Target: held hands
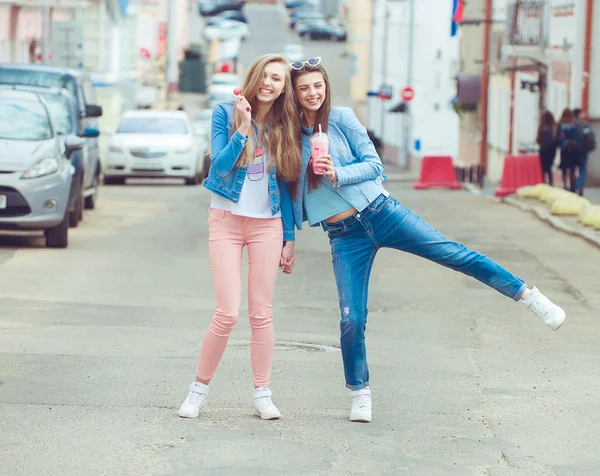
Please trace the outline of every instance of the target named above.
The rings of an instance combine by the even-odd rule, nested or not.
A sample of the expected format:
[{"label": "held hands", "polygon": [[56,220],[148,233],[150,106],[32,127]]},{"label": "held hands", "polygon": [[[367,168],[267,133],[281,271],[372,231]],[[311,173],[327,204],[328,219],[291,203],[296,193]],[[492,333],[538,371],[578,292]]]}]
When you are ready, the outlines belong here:
[{"label": "held hands", "polygon": [[287,241],[285,245],[282,249],[279,267],[282,268],[284,274],[291,274],[293,269],[294,261],[294,241]]},{"label": "held hands", "polygon": [[247,100],[244,96],[238,95],[236,98],[236,102],[235,106],[240,116],[242,124],[249,126],[251,122],[251,106]]},{"label": "held hands", "polygon": [[336,173],[335,166],[330,155],[324,155],[319,157],[312,159],[314,163],[313,167],[317,175],[323,175],[327,177],[330,182],[334,182],[337,177]]}]

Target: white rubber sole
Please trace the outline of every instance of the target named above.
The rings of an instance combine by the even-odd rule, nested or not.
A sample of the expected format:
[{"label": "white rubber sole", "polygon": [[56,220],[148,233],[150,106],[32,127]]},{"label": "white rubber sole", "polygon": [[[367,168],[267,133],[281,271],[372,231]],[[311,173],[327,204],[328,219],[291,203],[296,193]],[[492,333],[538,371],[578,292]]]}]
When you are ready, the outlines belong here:
[{"label": "white rubber sole", "polygon": [[370,415],[350,415],[350,421],[355,422],[363,422],[368,423],[372,421],[372,416]]},{"label": "white rubber sole", "polygon": [[260,417],[263,420],[274,420],[282,418],[280,412],[267,414],[266,413],[262,413],[255,409],[255,415]]}]

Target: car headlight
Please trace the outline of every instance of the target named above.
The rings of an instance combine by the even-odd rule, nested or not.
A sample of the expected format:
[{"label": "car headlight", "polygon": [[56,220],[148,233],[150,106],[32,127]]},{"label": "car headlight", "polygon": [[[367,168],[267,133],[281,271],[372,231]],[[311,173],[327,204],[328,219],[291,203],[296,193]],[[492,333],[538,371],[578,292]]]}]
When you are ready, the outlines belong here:
[{"label": "car headlight", "polygon": [[185,148],[177,149],[176,148],[175,153],[179,154],[183,154],[191,152],[192,148],[193,147],[189,146]]},{"label": "car headlight", "polygon": [[121,153],[123,152],[121,148],[118,147],[113,145],[109,145],[108,150],[109,152],[116,153]]},{"label": "car headlight", "polygon": [[57,172],[60,165],[59,158],[47,158],[40,161],[25,171],[21,178],[25,179],[29,179],[36,178],[49,175]]}]

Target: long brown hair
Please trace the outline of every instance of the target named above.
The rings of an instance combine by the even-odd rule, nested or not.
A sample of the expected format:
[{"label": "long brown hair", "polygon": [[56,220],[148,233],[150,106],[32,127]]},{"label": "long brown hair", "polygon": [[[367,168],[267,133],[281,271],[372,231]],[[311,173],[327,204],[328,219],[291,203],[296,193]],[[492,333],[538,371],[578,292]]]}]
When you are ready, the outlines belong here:
[{"label": "long brown hair", "polygon": [[542,135],[542,131],[549,128],[552,132],[552,136],[554,137],[556,133],[557,126],[553,115],[550,111],[546,110],[542,115],[538,129],[537,136],[536,140],[538,144],[540,144]]},{"label": "long brown hair", "polygon": [[572,110],[567,108],[563,110],[559,123],[564,123],[566,124],[574,122],[575,118]]},{"label": "long brown hair", "polygon": [[[274,102],[270,110],[264,118],[264,123],[269,125],[268,132],[264,134],[265,146],[268,155],[269,165],[276,167],[278,177],[289,183],[294,193],[301,171],[301,149],[297,138],[301,132],[300,125],[297,116],[296,100],[291,81],[290,68],[286,59],[280,55],[268,54],[259,57],[253,62],[248,71],[242,88],[242,93],[255,111],[258,105],[257,94],[262,85],[266,66],[271,63],[280,63],[284,66],[285,76],[285,89]],[[254,149],[246,146],[236,165],[245,167],[251,164],[254,158]],[[254,127],[250,127],[248,134],[250,144],[254,144],[255,134]],[[241,119],[236,110],[234,123],[237,130],[241,124]]]},{"label": "long brown hair", "polygon": [[[328,128],[328,120],[331,108],[331,103],[330,82],[326,71],[322,64],[320,64],[313,66],[306,64],[301,70],[292,70],[291,74],[292,84],[295,92],[297,80],[306,74],[316,72],[321,73],[326,87],[324,100],[317,113],[315,125],[320,124],[322,132],[327,132]],[[307,179],[309,192],[319,187],[322,181],[322,176],[314,173],[313,169],[310,165],[307,169]],[[301,110],[300,104],[295,94],[297,108]]]}]

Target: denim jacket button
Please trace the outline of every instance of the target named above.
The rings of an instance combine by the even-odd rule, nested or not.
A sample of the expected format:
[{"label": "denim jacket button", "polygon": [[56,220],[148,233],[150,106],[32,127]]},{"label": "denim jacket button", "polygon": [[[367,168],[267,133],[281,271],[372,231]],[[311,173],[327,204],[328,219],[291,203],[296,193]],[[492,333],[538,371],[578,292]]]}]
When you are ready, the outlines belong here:
[{"label": "denim jacket button", "polygon": [[276,177],[275,173],[274,175],[273,173],[272,178],[275,179]]},{"label": "denim jacket button", "polygon": [[273,195],[276,196],[277,194],[276,190],[274,193],[273,191]]},{"label": "denim jacket button", "polygon": [[359,212],[356,216],[358,217],[356,218],[360,218],[361,216],[361,215]]}]

